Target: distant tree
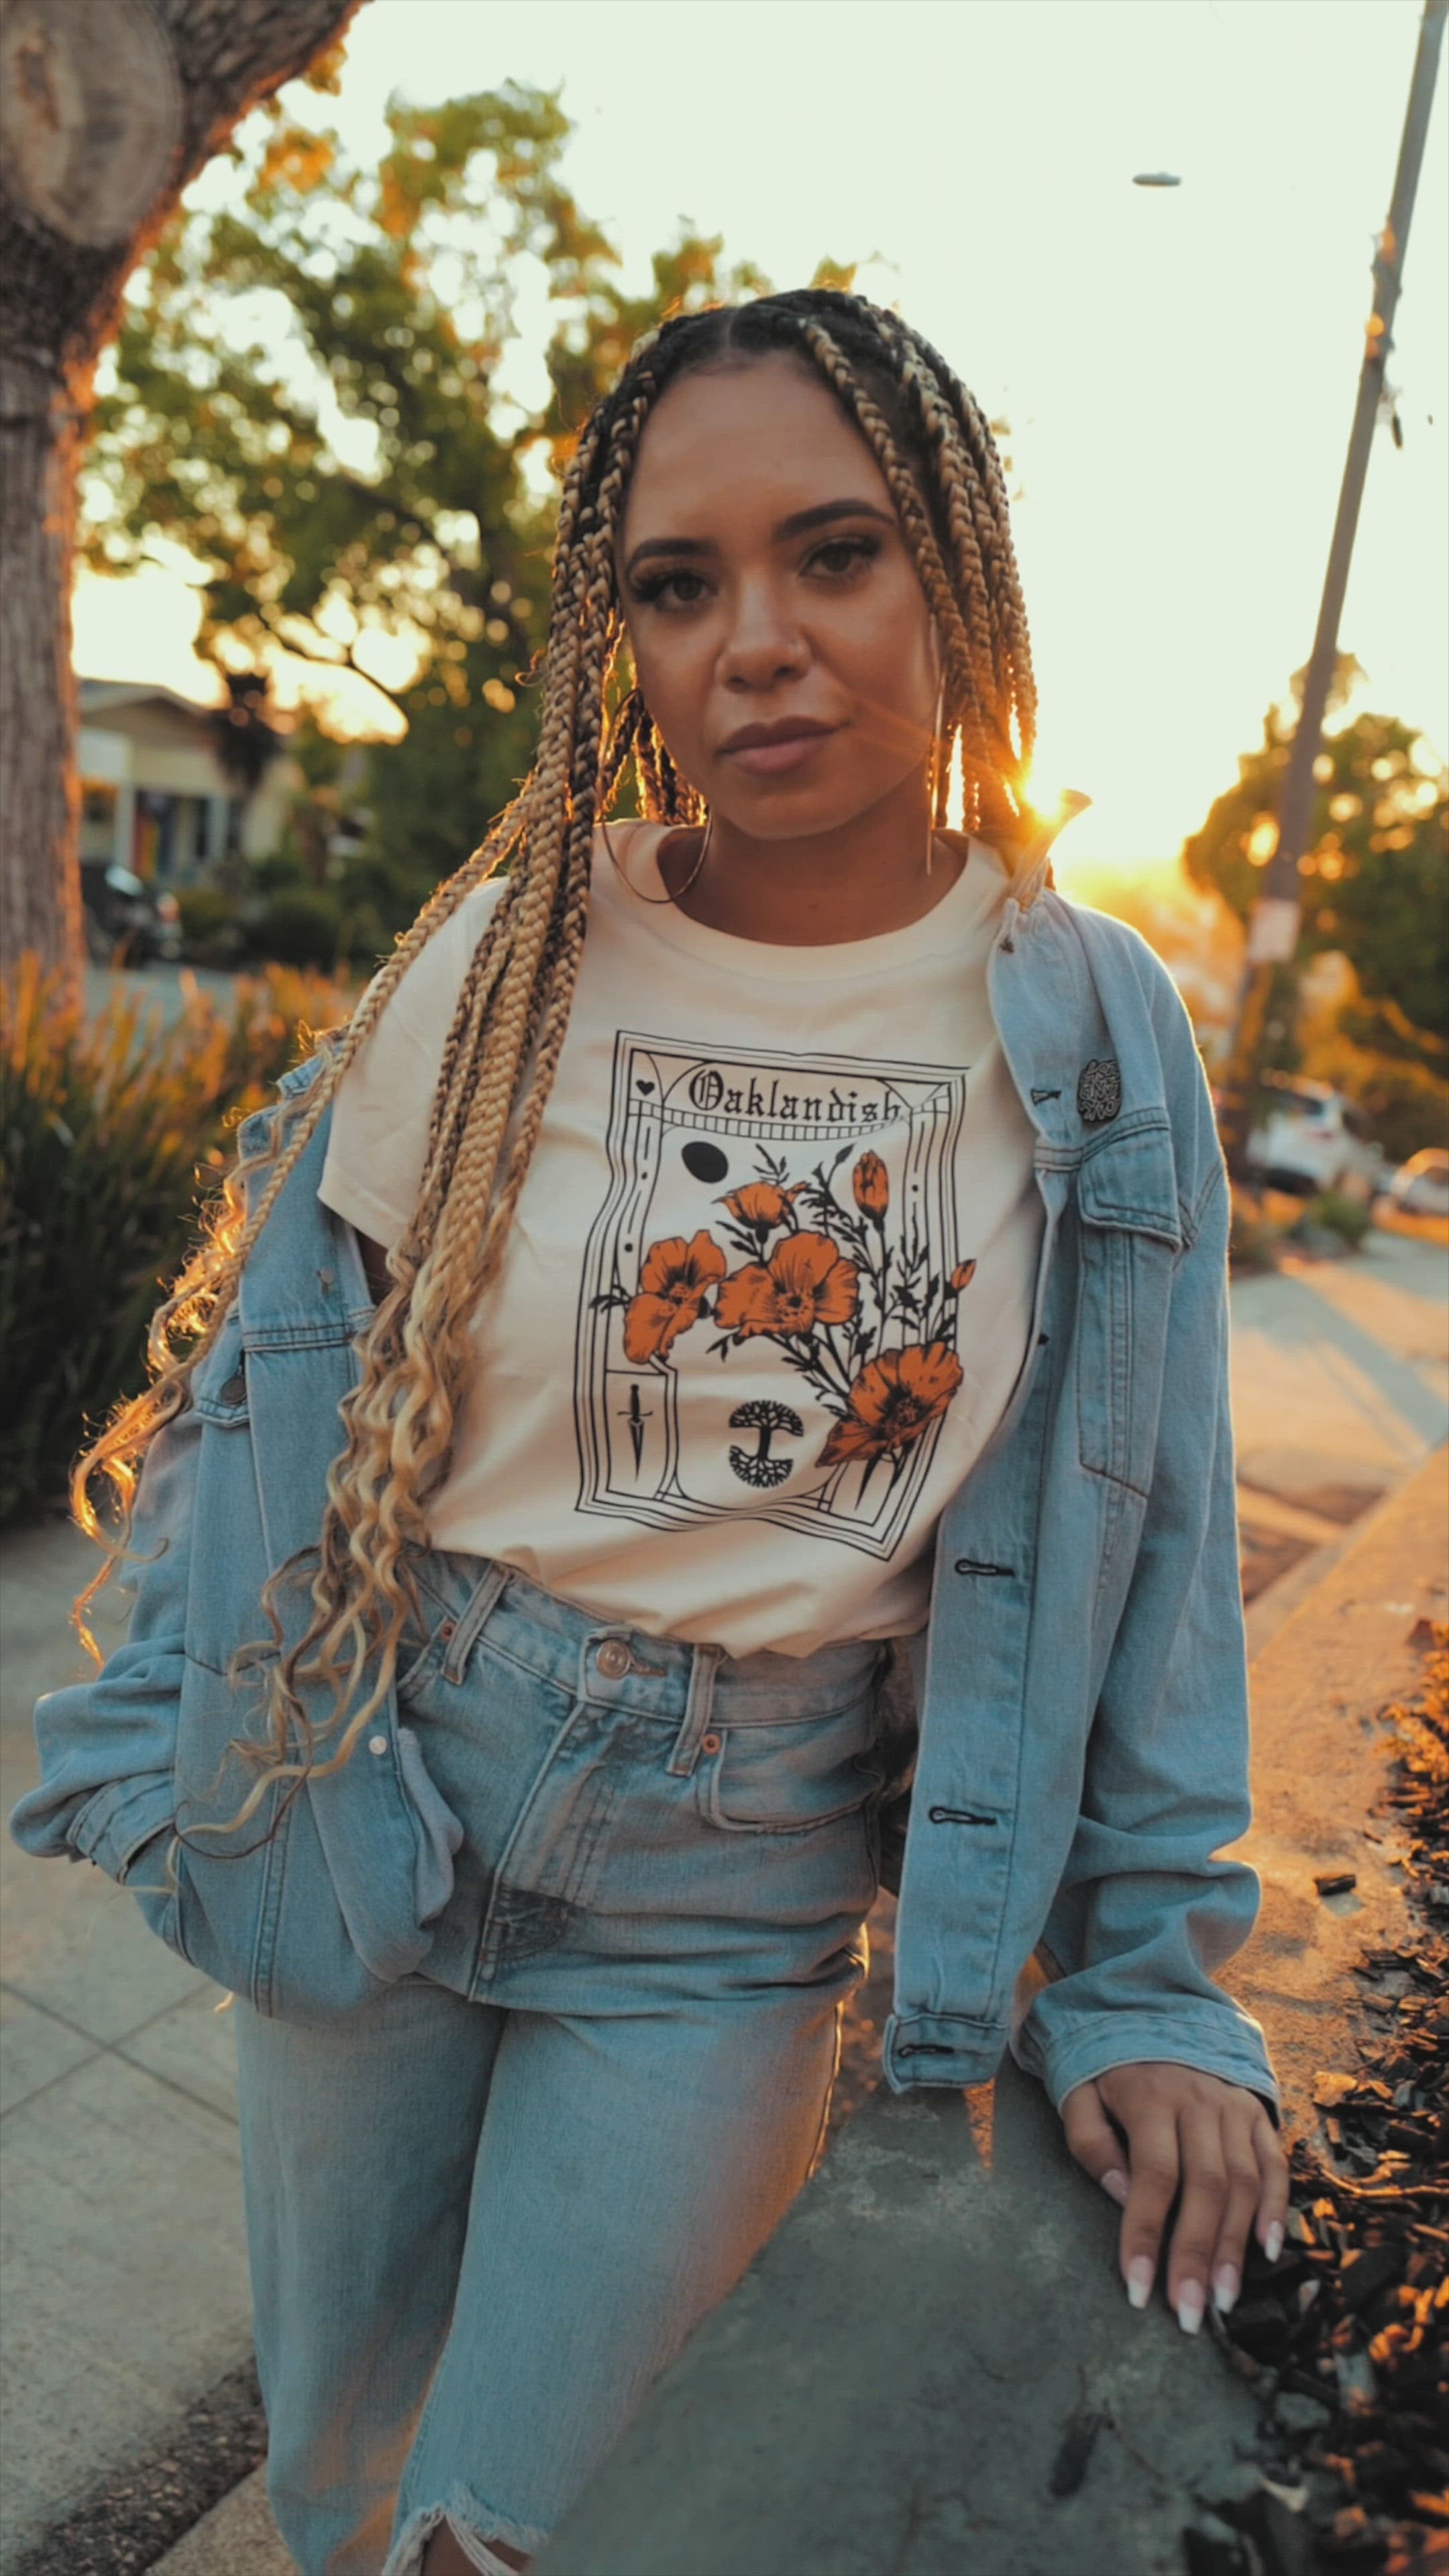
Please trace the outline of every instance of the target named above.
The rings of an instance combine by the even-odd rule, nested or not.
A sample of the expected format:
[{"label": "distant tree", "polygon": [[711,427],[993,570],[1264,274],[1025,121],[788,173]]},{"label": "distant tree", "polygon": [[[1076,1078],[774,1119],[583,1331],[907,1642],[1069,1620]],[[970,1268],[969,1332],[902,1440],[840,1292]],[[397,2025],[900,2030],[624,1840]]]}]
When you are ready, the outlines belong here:
[{"label": "distant tree", "polygon": [[223,774],[244,800],[251,798],[282,748],[281,735],[271,720],[266,677],[254,671],[226,672],[227,701],[213,711],[210,721],[214,755]]},{"label": "distant tree", "polygon": [[250,0],[246,9],[203,0],[10,0],[0,21],[0,134],[5,154],[0,199],[0,539],[6,571],[0,598],[0,964],[31,948],[48,964],[78,974],[81,951],[75,763],[76,712],[70,628],[76,461],[88,418],[97,359],[115,329],[125,280],[197,171],[222,147],[241,113],[303,69],[341,33],[358,0]]},{"label": "distant tree", "polygon": [[[631,299],[618,288],[613,248],[581,213],[558,172],[569,125],[554,96],[514,84],[437,107],[389,107],[389,145],[375,169],[352,165],[335,134],[288,118],[242,138],[240,185],[227,211],[177,215],[132,290],[92,454],[93,564],[129,570],[165,540],[184,548],[199,569],[202,652],[262,669],[283,648],[330,674],[361,671],[406,717],[406,739],[375,749],[362,802],[372,814],[372,847],[352,867],[355,893],[394,930],[469,852],[529,766],[533,721],[519,690],[545,629],[554,488],[548,472],[637,335],[668,310],[763,284],[754,270],[723,268],[720,243],[688,233],[655,259],[651,291]],[[535,410],[508,398],[498,380],[521,287],[541,276],[560,316],[547,354],[549,391]]]},{"label": "distant tree", "polygon": [[[1449,1009],[1449,774],[1431,754],[1422,733],[1387,715],[1365,712],[1324,739],[1315,769],[1317,787],[1300,874],[1303,926],[1300,960],[1332,949],[1347,956],[1357,982],[1355,1037],[1360,1042],[1442,1074],[1446,1052],[1443,1033]],[[1239,781],[1215,800],[1201,829],[1183,847],[1186,871],[1199,885],[1216,888],[1245,921],[1276,842],[1275,814],[1297,717],[1291,704],[1268,711],[1261,748],[1239,758]],[[1341,710],[1360,669],[1350,655],[1340,655],[1330,707]],[[1293,681],[1293,698],[1301,703],[1302,672]]]}]

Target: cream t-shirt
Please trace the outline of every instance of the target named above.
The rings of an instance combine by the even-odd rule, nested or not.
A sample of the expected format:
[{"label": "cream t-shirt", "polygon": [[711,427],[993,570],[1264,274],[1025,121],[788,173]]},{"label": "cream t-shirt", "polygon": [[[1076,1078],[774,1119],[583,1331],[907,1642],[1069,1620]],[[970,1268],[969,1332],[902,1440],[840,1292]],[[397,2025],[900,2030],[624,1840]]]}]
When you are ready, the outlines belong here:
[{"label": "cream t-shirt", "polygon": [[[477,1313],[477,1366],[448,1477],[428,1516],[432,1545],[502,1560],[603,1620],[745,1654],[764,1648],[803,1657],[828,1641],[912,1633],[927,1621],[934,1526],[1002,1415],[1025,1356],[1042,1225],[1029,1124],[1005,1064],[989,1006],[986,970],[1008,888],[997,854],[975,839],[958,880],[925,917],[899,931],[833,946],[769,946],[704,927],[659,899],[662,826],[614,827],[623,880],[598,839],[587,938],[561,1059],[497,1279]],[[442,1048],[465,970],[501,891],[496,881],[472,894],[416,959],[339,1089],[320,1197],[384,1246],[404,1232],[416,1200]]]}]

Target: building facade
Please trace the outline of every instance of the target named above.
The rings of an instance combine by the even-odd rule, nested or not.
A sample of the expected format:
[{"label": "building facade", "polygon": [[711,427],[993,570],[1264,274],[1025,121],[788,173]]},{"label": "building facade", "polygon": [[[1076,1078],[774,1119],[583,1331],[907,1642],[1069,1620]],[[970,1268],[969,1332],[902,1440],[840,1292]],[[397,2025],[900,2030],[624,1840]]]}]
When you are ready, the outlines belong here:
[{"label": "building facade", "polygon": [[181,887],[213,876],[228,855],[251,860],[269,855],[278,847],[295,781],[292,764],[284,755],[275,760],[250,798],[239,795],[216,759],[213,710],[160,685],[79,679],[80,723],[78,758],[82,802],[81,865],[120,864],[157,886]]}]

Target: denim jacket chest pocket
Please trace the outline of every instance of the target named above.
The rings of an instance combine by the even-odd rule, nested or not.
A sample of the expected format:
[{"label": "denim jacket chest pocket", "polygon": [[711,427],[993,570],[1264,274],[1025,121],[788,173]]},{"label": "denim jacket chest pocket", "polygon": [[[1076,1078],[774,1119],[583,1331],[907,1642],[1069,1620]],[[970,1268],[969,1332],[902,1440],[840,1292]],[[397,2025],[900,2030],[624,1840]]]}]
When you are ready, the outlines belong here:
[{"label": "denim jacket chest pocket", "polygon": [[1079,1458],[1084,1469],[1144,1497],[1150,1488],[1162,1390],[1162,1376],[1174,1269],[1184,1246],[1170,1133],[1165,1119],[1105,1138],[1085,1156],[1077,1174],[1076,1203],[1079,1224],[1080,1276],[1076,1340],[1076,1376]]}]

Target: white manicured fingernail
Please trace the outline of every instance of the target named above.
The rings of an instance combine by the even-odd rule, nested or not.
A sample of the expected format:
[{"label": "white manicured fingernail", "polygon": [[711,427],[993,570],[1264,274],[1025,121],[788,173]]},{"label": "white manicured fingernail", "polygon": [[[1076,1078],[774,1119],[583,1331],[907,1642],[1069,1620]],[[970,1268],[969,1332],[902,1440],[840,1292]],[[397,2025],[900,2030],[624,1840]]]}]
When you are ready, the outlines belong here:
[{"label": "white manicured fingernail", "polygon": [[1284,2230],[1281,2222],[1275,2221],[1269,2227],[1264,2245],[1266,2257],[1270,2263],[1276,2263],[1280,2257],[1284,2240]]},{"label": "white manicured fingernail", "polygon": [[1201,2283],[1190,2279],[1182,2285],[1177,2301],[1176,2312],[1179,2325],[1185,2333],[1192,2335],[1197,2333],[1201,2325],[1205,2307],[1205,2293]]},{"label": "white manicured fingernail", "polygon": [[1240,2287],[1240,2276],[1236,2266],[1224,2263],[1215,2273],[1213,2284],[1215,2308],[1219,2314],[1228,2314],[1236,2303]]},{"label": "white manicured fingernail", "polygon": [[1145,2309],[1151,2294],[1156,2268],[1151,2258],[1141,2256],[1134,2259],[1128,2266],[1126,2278],[1129,2303],[1136,2310]]},{"label": "white manicured fingernail", "polygon": [[1100,2177],[1102,2188],[1120,2205],[1125,2206],[1129,2195],[1129,2184],[1127,2175],[1120,2169],[1113,2168]]}]

